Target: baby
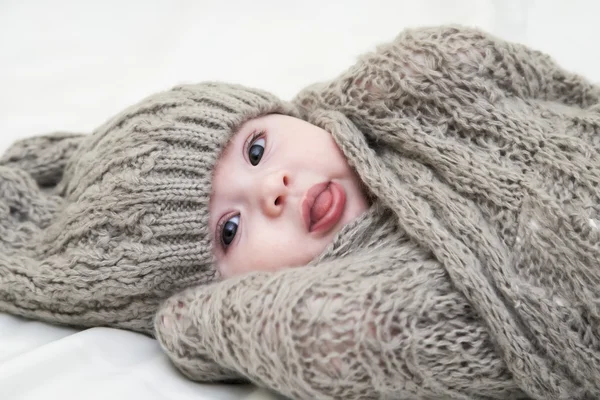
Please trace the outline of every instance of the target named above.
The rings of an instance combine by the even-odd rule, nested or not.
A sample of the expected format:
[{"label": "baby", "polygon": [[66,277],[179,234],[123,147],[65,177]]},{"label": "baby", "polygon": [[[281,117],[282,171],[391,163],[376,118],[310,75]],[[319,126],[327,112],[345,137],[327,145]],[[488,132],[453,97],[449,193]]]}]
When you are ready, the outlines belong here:
[{"label": "baby", "polygon": [[546,55],[469,28],[439,27],[408,30],[370,54],[333,80],[304,89],[290,104],[258,89],[218,83],[182,86],[150,97],[119,114],[89,136],[57,134],[17,142],[0,160],[0,310],[38,319],[79,326],[115,326],[155,335],[174,364],[191,379],[202,381],[250,381],[296,399],[583,399],[600,397],[599,329],[600,271],[600,87],[562,69]]},{"label": "baby", "polygon": [[360,180],[347,161],[330,134],[321,128],[291,116],[272,114],[253,119],[242,125],[225,148],[214,171],[210,209],[210,224],[218,268],[224,278],[251,271],[273,271],[280,268],[305,265],[325,250],[341,227],[367,211],[368,201]]}]

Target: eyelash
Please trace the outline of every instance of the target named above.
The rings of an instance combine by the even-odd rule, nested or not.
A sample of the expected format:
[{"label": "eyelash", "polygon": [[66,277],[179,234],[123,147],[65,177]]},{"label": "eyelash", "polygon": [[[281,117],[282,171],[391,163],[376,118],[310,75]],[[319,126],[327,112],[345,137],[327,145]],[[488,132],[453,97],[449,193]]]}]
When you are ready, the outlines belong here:
[{"label": "eyelash", "polygon": [[[216,233],[217,239],[224,253],[226,253],[230,246],[225,246],[222,240],[222,231],[225,225],[230,218],[236,214],[231,214],[233,215],[228,215],[222,218],[217,225],[216,229]],[[246,141],[244,145],[244,157],[246,158],[248,157],[248,153],[253,143],[264,136],[266,132],[264,129],[259,131],[254,131],[249,137]]]},{"label": "eyelash", "polygon": [[259,131],[254,131],[246,141],[244,147],[244,155],[247,159],[248,153],[250,149],[254,142],[263,137],[265,133],[265,130],[261,130]]},{"label": "eyelash", "polygon": [[222,238],[222,232],[225,225],[229,219],[235,215],[236,214],[232,214],[224,217],[219,222],[216,229],[217,235],[217,239],[224,253],[226,253],[228,248],[231,246],[229,245],[227,246],[223,243]]}]

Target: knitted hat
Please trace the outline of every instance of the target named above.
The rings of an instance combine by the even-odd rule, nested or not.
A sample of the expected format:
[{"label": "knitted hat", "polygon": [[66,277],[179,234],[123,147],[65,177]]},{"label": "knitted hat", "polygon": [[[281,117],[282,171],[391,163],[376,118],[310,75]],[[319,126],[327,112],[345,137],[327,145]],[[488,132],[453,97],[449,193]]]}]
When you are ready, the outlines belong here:
[{"label": "knitted hat", "polygon": [[213,169],[222,150],[238,127],[247,120],[270,113],[296,114],[292,107],[268,93],[235,85],[214,83],[181,86],[149,97],[114,117],[89,136],[58,134],[17,142],[0,161],[0,310],[28,317],[79,326],[113,326],[151,333],[153,315],[160,301],[182,288],[211,282],[217,278],[208,226],[208,207]]}]

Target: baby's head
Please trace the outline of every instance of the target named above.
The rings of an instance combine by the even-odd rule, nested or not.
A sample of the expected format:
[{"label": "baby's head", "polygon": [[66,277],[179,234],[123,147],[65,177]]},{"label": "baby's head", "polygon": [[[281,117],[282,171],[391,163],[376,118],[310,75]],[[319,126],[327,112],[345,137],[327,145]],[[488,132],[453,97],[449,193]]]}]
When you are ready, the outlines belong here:
[{"label": "baby's head", "polygon": [[[359,183],[328,132],[299,119],[298,109],[266,92],[229,84],[207,83],[179,87],[153,95],[119,113],[90,134],[63,144],[63,135],[21,143],[4,160],[12,163],[3,168],[9,197],[16,197],[7,226],[17,234],[3,246],[16,261],[14,271],[23,271],[40,290],[33,294],[17,285],[18,297],[30,315],[36,314],[46,319],[86,326],[105,324],[151,333],[157,306],[171,295],[192,286],[210,284],[222,278],[254,270],[270,270],[301,265],[320,255],[326,256],[326,248],[337,231],[367,208]],[[45,174],[51,166],[53,179],[61,178],[56,187],[38,188],[28,169]],[[59,144],[51,148],[52,158],[44,157],[55,139]]]},{"label": "baby's head", "polygon": [[[151,96],[125,110],[107,122],[83,141],[65,169],[60,191],[67,204],[48,232],[59,245],[69,244],[65,258],[77,257],[81,248],[93,247],[93,254],[103,266],[109,260],[123,267],[122,274],[137,277],[138,292],[161,298],[189,286],[210,283],[217,279],[255,270],[271,270],[305,264],[323,252],[338,230],[366,209],[366,200],[360,189],[360,184],[329,133],[300,119],[297,108],[263,91],[222,83],[205,83],[183,86]],[[63,239],[65,232],[80,239]]]},{"label": "baby's head", "polygon": [[303,120],[284,114],[267,114],[246,121],[236,131],[220,156],[213,175],[210,205],[210,229],[217,265],[224,278],[251,271],[269,271],[306,264],[325,250],[342,227],[366,211],[368,203],[359,179],[328,132]]}]

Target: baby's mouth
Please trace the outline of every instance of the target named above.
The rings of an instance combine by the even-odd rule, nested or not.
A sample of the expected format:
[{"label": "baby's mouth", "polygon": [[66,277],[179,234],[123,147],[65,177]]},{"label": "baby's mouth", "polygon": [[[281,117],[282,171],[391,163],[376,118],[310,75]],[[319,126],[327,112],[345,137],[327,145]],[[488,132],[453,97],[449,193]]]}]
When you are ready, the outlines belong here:
[{"label": "baby's mouth", "polygon": [[328,231],[339,222],[343,213],[346,201],[346,194],[343,186],[335,182],[330,181],[314,185],[308,191],[302,203],[302,213],[308,232],[313,233],[322,233]]}]

